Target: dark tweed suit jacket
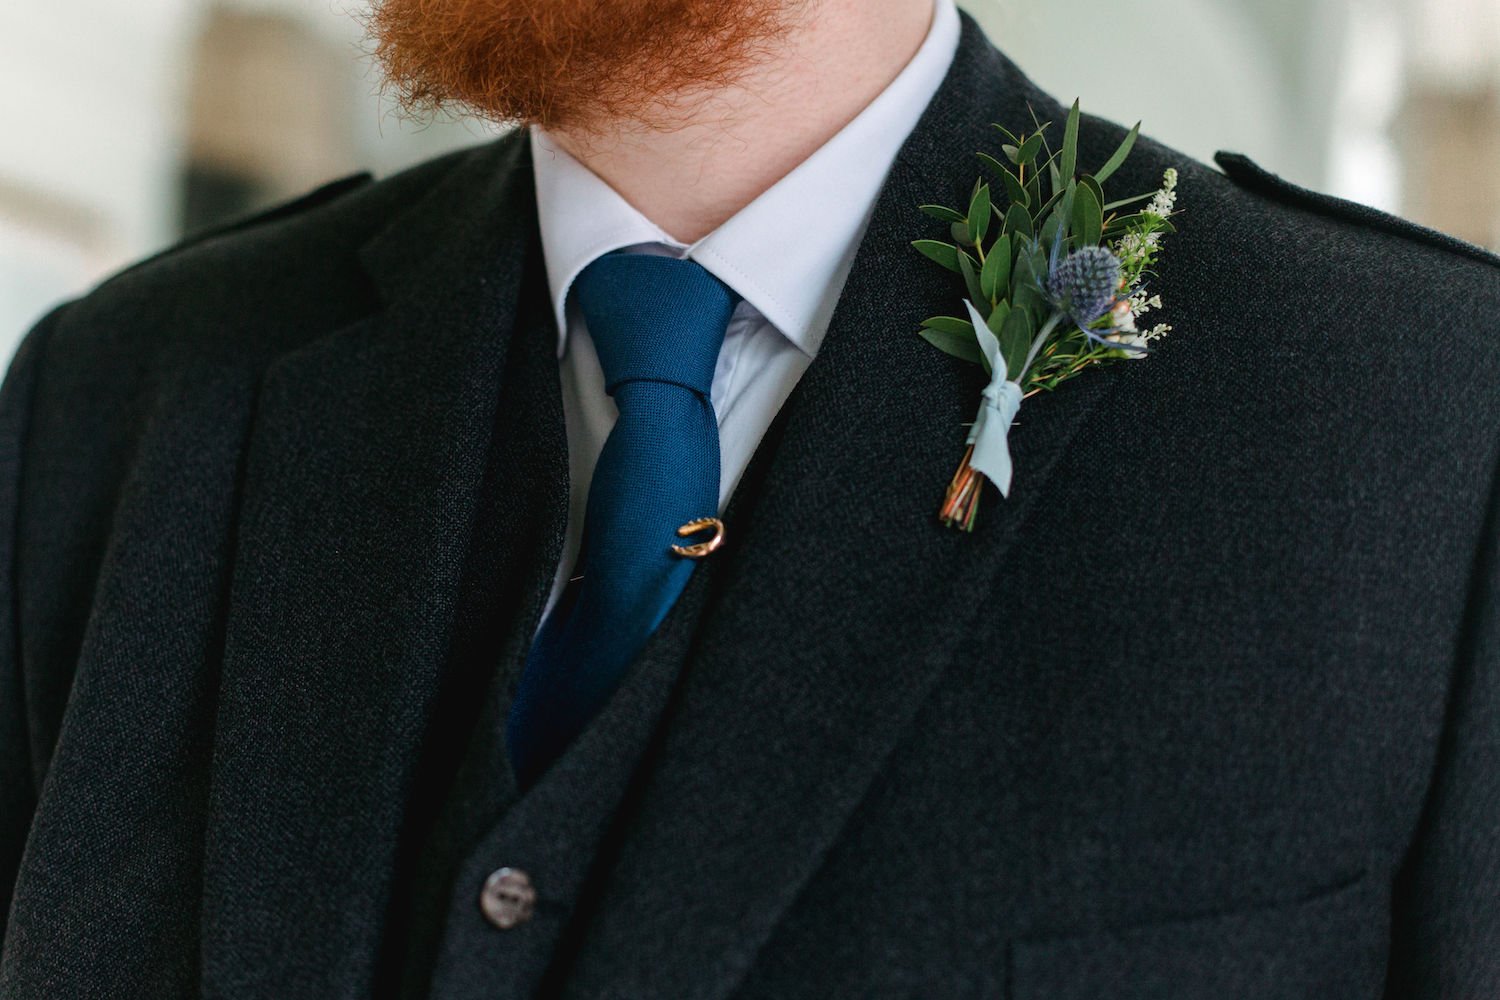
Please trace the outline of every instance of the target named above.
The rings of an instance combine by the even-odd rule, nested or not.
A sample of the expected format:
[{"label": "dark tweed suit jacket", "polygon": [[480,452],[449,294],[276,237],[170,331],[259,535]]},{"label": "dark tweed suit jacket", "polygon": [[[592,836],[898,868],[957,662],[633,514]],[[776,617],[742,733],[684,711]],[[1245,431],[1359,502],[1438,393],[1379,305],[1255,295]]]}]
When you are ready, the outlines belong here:
[{"label": "dark tweed suit jacket", "polygon": [[[1150,359],[1104,368],[1027,402],[1013,436],[1018,479],[1009,501],[991,494],[973,536],[944,530],[934,518],[983,377],[916,336],[921,319],[954,310],[962,289],[908,246],[939,231],[916,206],[966,198],[990,124],[1063,115],[967,22],[956,66],[891,173],[820,355],[783,409],[727,515],[735,545],[702,567],[638,669],[655,671],[649,711],[617,713],[638,754],[603,741],[568,773],[579,789],[623,782],[587,886],[553,907],[571,931],[536,992],[587,998],[1431,998],[1500,997],[1500,260],[1462,242],[1283,183],[1240,156],[1219,155],[1222,172],[1144,140],[1114,190],[1150,191],[1168,164],[1180,167],[1180,220],[1156,284],[1175,330]],[[426,974],[444,977],[433,997],[513,994],[506,933],[484,927],[462,868],[412,844],[437,815],[502,811],[477,790],[501,779],[484,734],[503,702],[472,709],[482,679],[512,676],[558,554],[567,484],[549,319],[530,305],[543,282],[525,137],[519,134],[376,183],[357,178],[138,266],[49,316],[25,339],[0,399],[0,899],[8,903],[0,982],[5,999],[220,997],[303,1000],[416,994]],[[490,630],[504,638],[482,668],[455,667],[454,644]],[[1085,118],[1082,162],[1102,163],[1123,130]],[[556,822],[567,810],[539,804],[515,823]],[[572,851],[566,822],[536,850]],[[459,758],[485,780],[454,783]]]}]

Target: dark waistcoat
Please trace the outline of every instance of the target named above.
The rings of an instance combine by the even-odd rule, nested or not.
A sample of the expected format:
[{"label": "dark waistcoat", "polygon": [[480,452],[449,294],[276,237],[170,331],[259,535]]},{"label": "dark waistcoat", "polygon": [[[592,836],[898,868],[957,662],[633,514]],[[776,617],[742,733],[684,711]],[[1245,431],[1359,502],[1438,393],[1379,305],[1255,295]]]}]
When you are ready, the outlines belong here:
[{"label": "dark waistcoat", "polygon": [[[591,885],[610,865],[610,828],[628,819],[631,780],[641,769],[721,566],[733,558],[733,545],[698,567],[685,591],[600,713],[539,781],[523,794],[517,787],[503,738],[505,717],[559,559],[567,507],[568,473],[554,322],[548,302],[539,246],[533,243],[507,359],[464,573],[458,590],[453,646],[445,673],[450,682],[436,710],[438,738],[427,753],[408,823],[410,854],[397,877],[385,952],[392,965],[379,985],[382,994],[409,1000],[518,1000],[554,990],[565,972],[568,948],[586,920]],[[484,917],[478,898],[491,871],[513,865],[524,871],[538,893],[533,913],[518,927],[500,930]],[[765,459],[749,467],[724,515],[730,521],[749,510]]]}]

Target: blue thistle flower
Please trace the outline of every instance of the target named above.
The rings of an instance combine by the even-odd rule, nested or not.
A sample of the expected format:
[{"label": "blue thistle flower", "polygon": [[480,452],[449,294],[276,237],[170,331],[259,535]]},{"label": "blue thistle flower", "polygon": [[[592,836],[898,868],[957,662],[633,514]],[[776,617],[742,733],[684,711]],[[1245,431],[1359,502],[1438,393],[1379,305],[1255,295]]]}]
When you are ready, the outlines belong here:
[{"label": "blue thistle flower", "polygon": [[[1062,256],[1062,230],[1060,226],[1053,240],[1048,259],[1048,273],[1045,281],[1038,282],[1043,296],[1089,340],[1104,347],[1146,354],[1146,348],[1136,345],[1109,341],[1089,326],[1109,311],[1116,301],[1122,274],[1122,264],[1116,255],[1103,246],[1086,247]],[[1033,237],[1033,247],[1040,243]]]},{"label": "blue thistle flower", "polygon": [[1046,285],[1047,296],[1053,305],[1081,327],[1086,327],[1107,312],[1114,304],[1121,279],[1121,262],[1110,250],[1099,246],[1089,246],[1073,252],[1050,269]]}]

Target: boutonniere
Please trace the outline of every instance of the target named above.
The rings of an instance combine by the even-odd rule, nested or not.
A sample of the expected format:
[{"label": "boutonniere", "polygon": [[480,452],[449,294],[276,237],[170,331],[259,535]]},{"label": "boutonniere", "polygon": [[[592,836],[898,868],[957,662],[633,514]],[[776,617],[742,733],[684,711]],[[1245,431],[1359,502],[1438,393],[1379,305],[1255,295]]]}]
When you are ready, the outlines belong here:
[{"label": "boutonniere", "polygon": [[[1106,362],[1147,356],[1149,345],[1172,329],[1164,323],[1144,330],[1137,321],[1162,303],[1147,288],[1163,235],[1175,231],[1168,219],[1174,214],[1177,174],[1169,167],[1159,190],[1115,201],[1106,200],[1103,184],[1126,162],[1140,131],[1137,123],[1110,158],[1092,174],[1078,172],[1079,103],[1075,101],[1068,115],[1061,143],[1055,150],[1045,134],[1052,123],[1033,122],[1033,131],[1016,134],[997,123],[1006,162],[981,152],[978,159],[1003,187],[1004,208],[984,176],[977,180],[966,212],[938,205],[921,205],[922,212],[950,224],[952,243],[924,238],[912,245],[926,256],[963,277],[968,293],[963,316],[938,316],[924,322],[921,336],[943,351],[983,366],[991,376],[967,439],[967,447],[939,513],[944,524],[972,531],[986,478],[1008,497],[1013,473],[1007,435],[1023,400]],[[1149,203],[1134,212],[1125,209],[1148,199]]]}]

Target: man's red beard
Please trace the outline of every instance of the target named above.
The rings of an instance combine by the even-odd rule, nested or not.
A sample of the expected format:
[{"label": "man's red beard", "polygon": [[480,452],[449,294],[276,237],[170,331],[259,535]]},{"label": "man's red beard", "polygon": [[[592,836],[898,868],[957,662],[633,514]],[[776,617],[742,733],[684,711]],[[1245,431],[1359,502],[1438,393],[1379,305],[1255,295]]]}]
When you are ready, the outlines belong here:
[{"label": "man's red beard", "polygon": [[454,108],[494,120],[588,133],[622,121],[654,125],[670,124],[665,106],[734,83],[786,26],[788,11],[802,0],[377,0],[369,22],[377,56],[407,110]]}]

